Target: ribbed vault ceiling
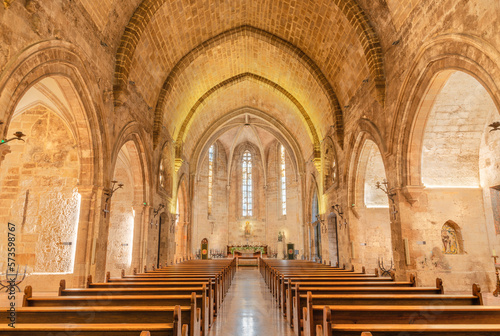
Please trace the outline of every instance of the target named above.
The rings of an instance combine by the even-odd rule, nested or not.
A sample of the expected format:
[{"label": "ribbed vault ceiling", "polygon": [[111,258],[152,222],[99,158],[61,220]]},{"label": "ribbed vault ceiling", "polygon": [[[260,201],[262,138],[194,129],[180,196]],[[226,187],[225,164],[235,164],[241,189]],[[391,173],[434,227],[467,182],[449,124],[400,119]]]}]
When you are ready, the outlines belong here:
[{"label": "ribbed vault ceiling", "polygon": [[[208,98],[219,99],[221,103],[232,98],[222,94],[214,94],[242,76],[260,80],[274,95],[275,99],[281,100],[283,95],[292,101],[301,114],[301,121],[312,136],[309,141],[318,155],[318,139],[324,137],[330,125],[335,125],[338,143],[342,146],[344,117],[342,108],[367,79],[379,102],[384,103],[385,79],[379,40],[366,15],[354,0],[144,0],[137,8],[128,23],[117,51],[115,73],[115,100],[119,105],[132,84],[135,90],[154,109],[155,135],[156,140],[163,126],[174,139],[185,140],[193,118],[206,118],[200,108]],[[241,96],[241,105],[247,102]],[[252,81],[245,80],[243,86]]]}]

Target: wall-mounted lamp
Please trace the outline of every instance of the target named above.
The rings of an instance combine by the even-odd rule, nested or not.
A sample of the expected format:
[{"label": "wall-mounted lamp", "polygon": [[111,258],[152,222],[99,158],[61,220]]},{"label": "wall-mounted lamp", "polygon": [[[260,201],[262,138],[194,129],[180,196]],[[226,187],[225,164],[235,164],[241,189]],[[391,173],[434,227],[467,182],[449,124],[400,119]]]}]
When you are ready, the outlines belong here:
[{"label": "wall-mounted lamp", "polygon": [[[153,222],[154,220],[157,216],[161,210],[165,208],[165,205],[161,203],[160,203],[157,209],[153,208],[153,217],[150,223],[152,229],[153,225]],[[156,227],[158,227],[158,223],[156,223]]]},{"label": "wall-mounted lamp", "polygon": [[155,209],[153,208],[154,217],[156,217],[159,213],[161,210],[165,208],[165,205],[160,203],[157,209]]},{"label": "wall-mounted lamp", "polygon": [[398,211],[396,210],[394,196],[396,196],[396,193],[394,192],[394,188],[389,188],[388,186],[388,182],[385,178],[382,182],[377,181],[375,185],[377,189],[379,189],[383,191],[388,197],[391,200],[393,207],[392,215],[394,216],[394,221],[397,217],[397,215]]},{"label": "wall-mounted lamp", "polygon": [[[124,184],[123,183],[119,183],[115,180],[112,180],[114,181],[111,181],[112,185],[111,188],[104,192],[104,193],[107,197],[105,201],[105,209],[103,209],[105,219],[107,214],[108,213],[110,212],[108,208],[109,201],[112,197],[114,193],[115,192],[119,189],[123,188]],[[118,184],[116,187],[114,186],[118,183]]]},{"label": "wall-mounted lamp", "polygon": [[[3,144],[7,143],[11,141],[16,140],[24,141],[25,140],[21,138],[25,136],[27,136],[20,131],[14,133],[14,137],[13,137],[9,139],[4,139],[0,140],[0,145]],[[4,124],[2,123],[4,122],[0,121],[0,125]]]},{"label": "wall-mounted lamp", "polygon": [[321,225],[321,231],[322,233],[326,233],[327,231],[327,227],[325,223],[325,220],[321,218],[319,214],[317,214],[316,217],[317,220],[315,221]]},{"label": "wall-mounted lamp", "polygon": [[497,122],[494,122],[489,125],[488,126],[492,128],[489,132],[496,131],[500,131],[500,121],[495,121]]},{"label": "wall-mounted lamp", "polygon": [[334,204],[336,205],[332,206],[332,209],[337,215],[340,219],[339,223],[340,223],[339,227],[342,228],[342,226],[347,227],[348,224],[346,219],[343,216],[344,214],[342,209],[340,205],[338,204]]}]

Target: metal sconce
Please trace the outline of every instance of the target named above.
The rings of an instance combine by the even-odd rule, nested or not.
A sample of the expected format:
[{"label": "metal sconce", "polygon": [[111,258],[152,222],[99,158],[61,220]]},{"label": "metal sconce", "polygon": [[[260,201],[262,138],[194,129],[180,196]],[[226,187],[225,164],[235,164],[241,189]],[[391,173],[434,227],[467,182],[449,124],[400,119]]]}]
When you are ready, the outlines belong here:
[{"label": "metal sconce", "polygon": [[394,196],[396,196],[396,193],[394,192],[394,188],[389,188],[388,186],[388,182],[385,178],[382,182],[377,181],[375,186],[377,187],[375,188],[382,190],[392,202],[393,208],[392,214],[394,215],[394,220],[396,220],[398,211],[396,210]]},{"label": "metal sconce", "polygon": [[[123,183],[119,183],[115,180],[111,181],[112,185],[110,189],[107,192],[103,193],[107,196],[108,196],[105,201],[105,209],[103,209],[104,215],[105,219],[108,212],[109,213],[110,212],[108,208],[109,201],[112,197],[114,193],[115,192],[119,189],[123,188],[124,184]],[[115,189],[115,185],[117,184],[118,183],[118,184]]]},{"label": "metal sconce", "polygon": [[326,233],[327,231],[327,227],[325,223],[325,220],[321,219],[320,215],[318,215],[320,214],[316,215],[317,221],[321,226],[321,231],[322,233]]},{"label": "metal sconce", "polygon": [[[160,203],[157,209],[154,209],[153,207],[153,217],[150,223],[152,229],[153,225],[153,222],[154,220],[157,216],[161,210],[165,208],[165,205]],[[158,227],[158,223],[156,223],[156,227]]]},{"label": "metal sconce", "polygon": [[489,132],[496,131],[500,131],[500,121],[495,121],[497,122],[494,122],[489,125],[488,126],[492,128]]},{"label": "metal sconce", "polygon": [[340,223],[339,227],[342,228],[342,226],[347,227],[348,224],[346,219],[343,216],[344,214],[340,205],[338,204],[334,204],[336,205],[332,206],[332,209],[337,215],[340,219]]},{"label": "metal sconce", "polygon": [[[3,144],[5,144],[11,141],[15,140],[19,140],[24,142],[24,138],[23,140],[22,137],[27,136],[20,131],[14,133],[14,137],[13,137],[9,139],[4,139],[0,140],[0,145]],[[0,121],[0,125],[4,124],[4,122],[2,121]]]}]

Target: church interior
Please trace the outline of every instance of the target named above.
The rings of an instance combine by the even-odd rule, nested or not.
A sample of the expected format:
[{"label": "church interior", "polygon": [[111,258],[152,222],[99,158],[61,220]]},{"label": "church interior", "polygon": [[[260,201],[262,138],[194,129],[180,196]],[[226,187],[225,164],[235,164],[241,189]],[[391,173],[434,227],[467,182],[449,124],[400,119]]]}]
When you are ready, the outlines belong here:
[{"label": "church interior", "polygon": [[[0,307],[15,307],[18,327],[0,326],[0,335],[63,335],[63,323],[84,335],[263,335],[347,335],[500,335],[500,169],[500,1],[494,0],[3,0],[0,9]],[[346,293],[388,295],[365,305],[422,306],[427,303],[398,303],[403,291],[388,289],[406,283],[414,290],[434,289],[456,303],[477,320],[456,318],[437,323],[439,329],[386,331],[374,320],[355,330],[342,327],[352,322],[326,322],[326,316],[334,316],[335,302],[314,311],[316,296]],[[73,295],[110,295],[116,290],[129,308],[137,306],[128,295],[161,295],[163,299],[144,298],[133,313],[147,314],[152,306],[163,307],[173,319],[171,330],[147,316],[126,330],[120,310],[102,311],[102,322],[75,322],[52,300]],[[346,280],[333,294],[314,286],[315,281],[325,281],[321,288],[336,288],[329,278]],[[35,322],[26,317],[44,304],[52,310]],[[308,277],[311,291],[299,291],[299,279]],[[474,308],[463,308],[472,289]],[[487,306],[494,319],[480,320]],[[253,299],[255,307],[234,308]],[[196,297],[173,300],[174,293]],[[377,291],[375,282],[383,278],[386,284]],[[150,287],[133,287],[144,280]],[[428,317],[423,326],[435,323]]]}]

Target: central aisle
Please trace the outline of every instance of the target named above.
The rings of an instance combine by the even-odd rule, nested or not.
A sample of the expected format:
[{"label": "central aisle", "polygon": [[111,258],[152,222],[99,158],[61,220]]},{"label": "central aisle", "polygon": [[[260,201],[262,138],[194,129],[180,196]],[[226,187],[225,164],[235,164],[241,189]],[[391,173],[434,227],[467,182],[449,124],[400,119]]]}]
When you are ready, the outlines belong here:
[{"label": "central aisle", "polygon": [[237,272],[229,290],[226,296],[220,313],[210,331],[209,336],[255,336],[270,335],[290,336],[294,335],[293,330],[285,324],[285,320],[274,301],[270,292],[257,269],[246,269],[240,267]]}]

